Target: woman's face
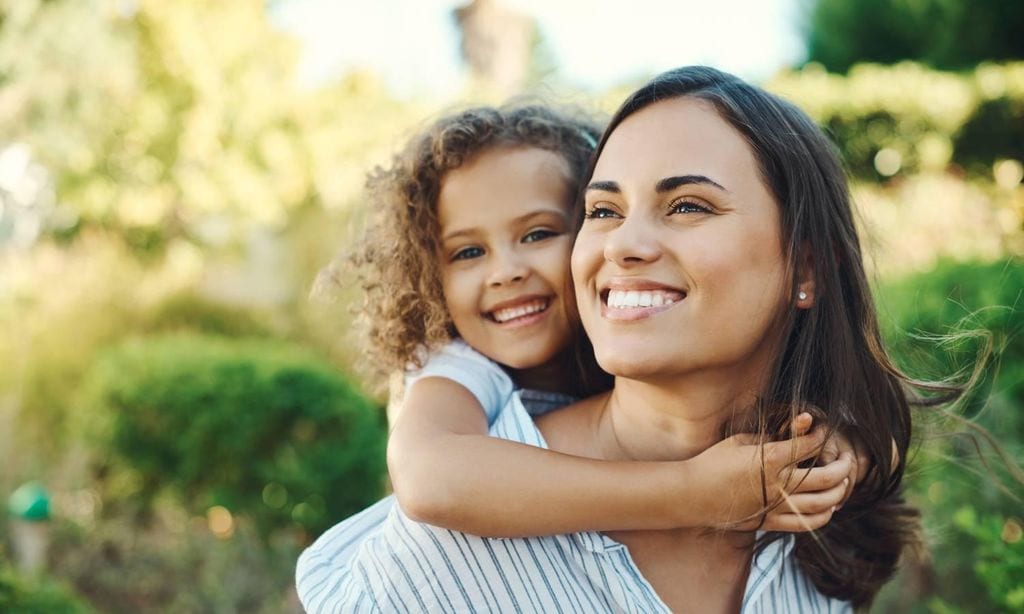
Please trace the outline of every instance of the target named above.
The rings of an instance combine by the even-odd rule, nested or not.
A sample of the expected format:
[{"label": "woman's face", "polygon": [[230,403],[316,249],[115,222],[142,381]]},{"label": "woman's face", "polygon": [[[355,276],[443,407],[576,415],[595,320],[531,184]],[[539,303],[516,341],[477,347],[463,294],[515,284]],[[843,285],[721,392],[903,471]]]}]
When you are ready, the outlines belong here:
[{"label": "woman's face", "polygon": [[786,264],[782,255],[778,205],[762,181],[754,155],[743,136],[722,119],[709,102],[687,97],[658,102],[628,117],[614,130],[603,149],[586,192],[585,220],[572,253],[572,270],[581,317],[601,366],[613,375],[648,380],[698,372],[722,374],[738,386],[763,374],[773,350],[770,332],[776,315],[789,302]]}]

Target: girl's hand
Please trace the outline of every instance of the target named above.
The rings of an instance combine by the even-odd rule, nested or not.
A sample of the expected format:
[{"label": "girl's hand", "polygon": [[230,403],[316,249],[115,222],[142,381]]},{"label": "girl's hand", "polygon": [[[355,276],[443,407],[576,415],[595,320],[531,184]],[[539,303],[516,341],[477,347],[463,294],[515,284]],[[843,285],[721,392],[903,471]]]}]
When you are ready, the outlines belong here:
[{"label": "girl's hand", "polygon": [[[714,528],[800,532],[818,529],[828,522],[837,507],[846,497],[857,471],[853,460],[857,455],[837,452],[834,459],[824,465],[805,469],[796,467],[796,463],[819,456],[826,444],[822,428],[810,432],[812,419],[810,413],[802,413],[795,418],[792,427],[794,438],[758,445],[754,436],[747,434],[736,435],[717,444],[691,460],[693,471],[688,472],[688,478],[699,482],[697,490],[708,525]],[[764,509],[766,500],[770,508],[766,513]]]},{"label": "girl's hand", "polygon": [[841,459],[848,460],[851,464],[851,470],[848,476],[849,480],[842,498],[836,509],[839,509],[849,498],[856,484],[866,477],[870,464],[869,457],[860,442],[855,442],[841,433],[836,432],[826,443],[820,457],[820,464],[825,465]]}]

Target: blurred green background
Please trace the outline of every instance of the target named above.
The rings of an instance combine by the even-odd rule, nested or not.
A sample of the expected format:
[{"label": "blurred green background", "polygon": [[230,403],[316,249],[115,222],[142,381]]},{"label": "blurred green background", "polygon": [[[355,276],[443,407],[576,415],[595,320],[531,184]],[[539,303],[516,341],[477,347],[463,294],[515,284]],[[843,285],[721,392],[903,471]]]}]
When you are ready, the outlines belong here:
[{"label": "blurred green background", "polygon": [[[532,41],[510,57],[519,70],[501,71],[462,45],[471,77],[455,100],[395,95],[373,71],[353,70],[316,87],[298,85],[299,44],[272,23],[264,2],[53,0],[0,0],[0,452],[0,583],[0,612],[298,612],[292,583],[295,560],[303,547],[331,524],[373,502],[384,492],[385,399],[359,369],[362,354],[349,335],[355,294],[344,279],[328,301],[307,298],[316,276],[358,227],[363,176],[429,116],[454,102],[498,102],[512,92],[532,92],[609,113],[645,76],[594,92],[571,87],[528,15],[520,21]],[[920,378],[978,371],[974,391],[956,413],[990,430],[1009,459],[1021,462],[1024,443],[1024,3],[993,0],[821,0],[804,4],[806,61],[777,73],[763,85],[799,103],[837,140],[848,164],[887,338],[901,366]],[[984,439],[980,454],[957,417],[924,414],[909,473],[910,491],[924,514],[925,540],[873,608],[880,612],[1024,612],[1024,523],[1020,486]],[[487,32],[461,14],[466,41]],[[934,336],[972,332],[939,344]],[[33,546],[48,544],[33,563]]]}]

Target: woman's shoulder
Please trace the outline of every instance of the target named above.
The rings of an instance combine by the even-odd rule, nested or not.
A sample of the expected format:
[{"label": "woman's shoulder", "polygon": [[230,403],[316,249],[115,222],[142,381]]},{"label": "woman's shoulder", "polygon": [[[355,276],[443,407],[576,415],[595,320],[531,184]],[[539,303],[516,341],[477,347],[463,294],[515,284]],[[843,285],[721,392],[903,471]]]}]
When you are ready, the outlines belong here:
[{"label": "woman's shoulder", "polygon": [[599,457],[596,438],[594,437],[596,422],[600,418],[601,410],[607,402],[610,393],[604,393],[576,402],[556,411],[545,414],[535,420],[536,427],[542,434],[550,449],[560,452],[574,455],[595,458]]},{"label": "woman's shoulder", "polygon": [[853,614],[854,610],[848,602],[827,596],[817,590],[810,578],[804,573],[794,552],[795,538],[791,535],[784,535],[757,551],[752,560],[741,610],[742,614],[765,614],[783,611],[790,611],[814,613],[825,612],[832,614]]}]

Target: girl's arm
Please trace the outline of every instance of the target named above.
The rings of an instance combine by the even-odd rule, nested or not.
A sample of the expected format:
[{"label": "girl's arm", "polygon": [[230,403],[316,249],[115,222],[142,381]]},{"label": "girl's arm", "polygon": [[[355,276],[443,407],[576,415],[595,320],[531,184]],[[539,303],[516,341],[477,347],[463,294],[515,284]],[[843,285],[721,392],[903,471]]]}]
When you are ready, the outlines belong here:
[{"label": "girl's arm", "polygon": [[684,462],[611,462],[573,456],[488,436],[485,414],[478,400],[462,385],[442,377],[425,377],[411,385],[395,422],[388,447],[388,463],[395,493],[404,512],[414,520],[477,535],[497,537],[516,537],[593,530],[618,530],[721,526],[748,520],[762,508],[764,492],[772,499],[782,491],[794,492],[795,503],[775,513],[793,516],[793,510],[803,511],[810,523],[801,523],[787,517],[779,528],[764,526],[774,530],[808,530],[824,523],[846,489],[842,481],[850,471],[849,460],[839,460],[824,467],[812,469],[798,485],[783,468],[791,464],[793,451],[800,459],[815,455],[823,443],[819,435],[811,434],[765,445],[765,491],[761,486],[761,458],[758,446],[744,444],[735,436]]}]

